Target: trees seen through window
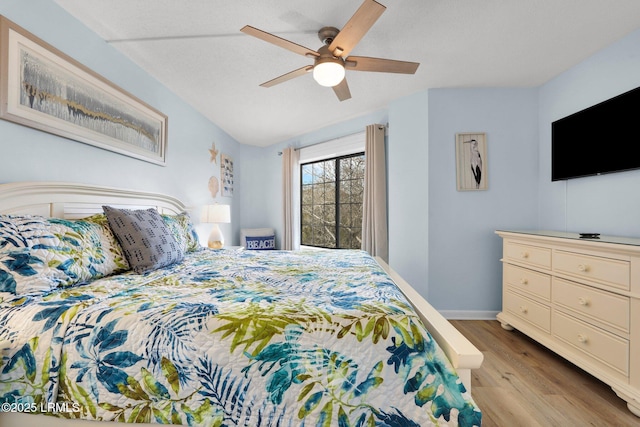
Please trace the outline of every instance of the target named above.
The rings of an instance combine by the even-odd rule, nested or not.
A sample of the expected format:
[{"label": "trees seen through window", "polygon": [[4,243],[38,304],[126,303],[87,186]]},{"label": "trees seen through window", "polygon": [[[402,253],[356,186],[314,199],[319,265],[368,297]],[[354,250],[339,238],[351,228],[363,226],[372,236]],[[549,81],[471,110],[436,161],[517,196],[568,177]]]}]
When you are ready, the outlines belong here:
[{"label": "trees seen through window", "polygon": [[352,249],[360,249],[362,232],[362,211],[364,180],[364,153],[351,155],[318,161],[301,165],[301,245],[329,248]]}]

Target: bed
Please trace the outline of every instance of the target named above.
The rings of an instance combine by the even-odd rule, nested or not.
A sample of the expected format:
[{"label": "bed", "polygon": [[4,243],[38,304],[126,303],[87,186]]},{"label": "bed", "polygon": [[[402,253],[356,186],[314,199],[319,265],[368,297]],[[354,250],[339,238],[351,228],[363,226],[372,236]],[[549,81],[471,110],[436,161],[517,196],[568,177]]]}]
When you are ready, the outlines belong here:
[{"label": "bed", "polygon": [[[41,266],[27,256],[48,249],[46,267],[55,271],[44,288],[38,272],[19,289],[5,286],[0,305],[0,397],[2,401],[1,426],[93,426],[95,420],[116,423],[267,426],[274,425],[337,425],[344,426],[481,425],[481,413],[471,397],[470,371],[481,366],[483,355],[386,264],[360,251],[212,251],[189,242],[189,224],[182,228],[175,223],[186,207],[174,197],[152,193],[64,183],[17,183],[0,185],[0,214],[9,224],[21,223],[21,237],[34,230],[26,248],[1,248],[2,264],[37,269]],[[103,205],[131,210],[153,209],[161,214],[174,233],[184,252],[184,260],[140,273],[128,268],[101,214]],[[88,228],[99,231],[84,250],[77,249]],[[92,266],[101,255],[112,262],[107,270]],[[71,265],[60,241],[73,249],[75,264]],[[43,234],[57,235],[56,253],[51,255],[52,246]],[[90,269],[77,260],[88,256]]]}]

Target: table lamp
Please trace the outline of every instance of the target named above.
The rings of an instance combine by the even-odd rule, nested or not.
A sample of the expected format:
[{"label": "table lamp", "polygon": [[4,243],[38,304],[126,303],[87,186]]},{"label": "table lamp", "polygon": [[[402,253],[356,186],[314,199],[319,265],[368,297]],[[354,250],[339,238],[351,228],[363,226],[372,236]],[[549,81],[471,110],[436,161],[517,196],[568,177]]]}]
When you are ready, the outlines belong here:
[{"label": "table lamp", "polygon": [[208,247],[214,249],[221,249],[224,245],[224,237],[218,225],[220,223],[231,223],[230,214],[230,206],[228,205],[212,204],[214,205],[205,205],[202,212],[202,223],[213,223],[214,225],[208,239]]}]

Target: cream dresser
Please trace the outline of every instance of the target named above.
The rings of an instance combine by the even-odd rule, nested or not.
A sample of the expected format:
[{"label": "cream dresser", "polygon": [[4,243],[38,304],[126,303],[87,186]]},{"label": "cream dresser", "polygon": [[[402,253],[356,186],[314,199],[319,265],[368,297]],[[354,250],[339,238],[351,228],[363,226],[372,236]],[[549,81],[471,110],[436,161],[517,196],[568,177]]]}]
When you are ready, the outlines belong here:
[{"label": "cream dresser", "polygon": [[631,412],[640,417],[640,239],[601,236],[597,239],[585,239],[574,233],[546,231],[496,231],[503,239],[503,295],[502,312],[496,316],[506,330],[517,329],[608,384],[626,402]]}]

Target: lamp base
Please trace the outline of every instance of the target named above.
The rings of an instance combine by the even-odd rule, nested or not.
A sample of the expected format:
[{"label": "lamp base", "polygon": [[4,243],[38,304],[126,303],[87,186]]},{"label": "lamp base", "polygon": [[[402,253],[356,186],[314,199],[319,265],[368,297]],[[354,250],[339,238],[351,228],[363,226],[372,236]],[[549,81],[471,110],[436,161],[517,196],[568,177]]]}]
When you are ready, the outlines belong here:
[{"label": "lamp base", "polygon": [[210,241],[212,240],[208,241],[208,247],[212,249],[222,249],[224,245],[223,241],[218,241],[220,240],[214,241]]},{"label": "lamp base", "polygon": [[209,236],[208,241],[208,247],[212,249],[222,249],[224,245],[224,238],[222,233],[218,225],[219,224],[215,224]]}]

